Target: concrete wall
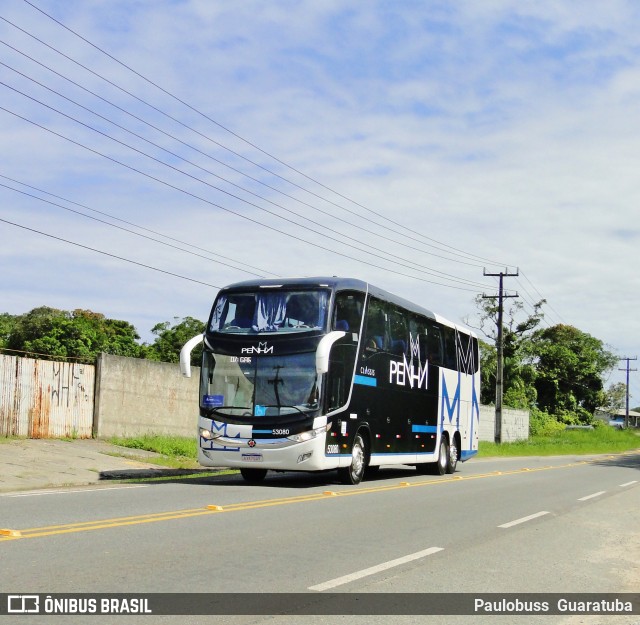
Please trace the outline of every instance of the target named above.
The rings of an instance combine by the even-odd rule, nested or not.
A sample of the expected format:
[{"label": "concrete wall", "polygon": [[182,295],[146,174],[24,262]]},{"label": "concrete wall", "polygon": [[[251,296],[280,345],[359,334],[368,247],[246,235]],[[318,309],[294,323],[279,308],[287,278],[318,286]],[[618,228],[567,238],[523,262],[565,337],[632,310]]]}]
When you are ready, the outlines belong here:
[{"label": "concrete wall", "polygon": [[[503,407],[503,416],[501,433],[502,437],[502,442],[510,442],[529,438],[529,411],[512,409]],[[479,440],[493,442],[495,438],[495,406],[480,406],[480,417]]]},{"label": "concrete wall", "polygon": [[[178,365],[110,355],[100,354],[95,369],[95,398],[93,394],[93,367],[89,365],[74,365],[2,356],[0,363],[0,435],[18,435],[34,437],[79,436],[91,436],[91,417],[93,414],[93,435],[100,438],[115,436],[133,436],[149,433],[193,437],[197,429],[199,368],[192,368],[192,377],[188,379],[181,376]],[[529,412],[504,408],[502,434],[505,442],[528,438]],[[18,395],[13,391],[15,384],[9,382],[15,377],[16,361],[39,364],[42,371],[52,368],[51,375],[35,386],[22,384]],[[44,427],[41,419],[37,421],[38,428],[33,427],[34,419],[41,414],[32,407],[43,405],[43,388],[48,402],[52,396],[63,411],[50,422],[59,422],[68,427],[56,428],[48,424]],[[479,440],[494,441],[495,408],[491,406],[480,406]],[[78,400],[72,405],[69,400],[77,395],[81,399],[82,411],[87,417],[86,427],[77,425]],[[28,410],[17,410],[19,396]],[[24,413],[30,415],[31,420],[17,417]],[[58,375],[68,370],[72,373],[64,376]],[[54,412],[47,408],[46,415]],[[29,381],[35,376],[30,373]]]},{"label": "concrete wall", "polygon": [[[193,368],[191,379],[182,378],[178,365],[102,354],[98,362],[96,380],[96,399],[94,429],[97,437],[130,436],[147,433],[193,436],[197,428],[199,368]],[[502,441],[507,442],[529,438],[529,411],[503,408]],[[480,417],[479,440],[494,441],[495,408],[491,406],[480,406]]]},{"label": "concrete wall", "polygon": [[97,361],[94,419],[94,435],[100,438],[115,436],[133,436],[148,433],[184,436],[194,436],[197,429],[199,368],[192,368],[192,378],[183,378],[177,364],[165,363],[101,354]]}]

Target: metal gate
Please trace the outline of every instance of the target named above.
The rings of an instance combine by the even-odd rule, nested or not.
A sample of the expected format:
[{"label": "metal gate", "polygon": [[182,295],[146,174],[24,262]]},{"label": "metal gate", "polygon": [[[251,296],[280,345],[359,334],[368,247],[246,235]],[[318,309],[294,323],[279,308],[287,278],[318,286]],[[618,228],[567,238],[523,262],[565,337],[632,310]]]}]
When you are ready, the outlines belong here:
[{"label": "metal gate", "polygon": [[95,366],[91,365],[64,362],[37,360],[0,354],[0,436],[23,436],[31,438],[91,438],[94,407]]}]

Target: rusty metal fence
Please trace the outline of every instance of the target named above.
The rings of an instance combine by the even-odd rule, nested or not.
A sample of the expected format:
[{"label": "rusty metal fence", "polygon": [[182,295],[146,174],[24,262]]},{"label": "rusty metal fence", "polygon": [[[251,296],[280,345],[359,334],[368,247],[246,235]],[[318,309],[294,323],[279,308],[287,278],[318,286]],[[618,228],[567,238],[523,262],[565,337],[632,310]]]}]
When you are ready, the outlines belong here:
[{"label": "rusty metal fence", "polygon": [[92,438],[94,404],[95,369],[94,365],[40,360],[0,354],[0,436],[23,436],[31,438],[58,438],[63,437]]}]

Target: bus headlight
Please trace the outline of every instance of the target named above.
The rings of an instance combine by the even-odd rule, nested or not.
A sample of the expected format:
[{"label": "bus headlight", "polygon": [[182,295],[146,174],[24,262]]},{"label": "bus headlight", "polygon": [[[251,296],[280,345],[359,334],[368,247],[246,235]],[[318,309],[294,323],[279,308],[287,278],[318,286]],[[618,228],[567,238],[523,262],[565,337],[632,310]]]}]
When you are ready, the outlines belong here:
[{"label": "bus headlight", "polygon": [[327,431],[329,426],[323,426],[318,428],[295,434],[288,436],[287,438],[295,442],[304,442],[315,438],[323,433]]},{"label": "bus headlight", "polygon": [[211,440],[215,438],[218,438],[221,434],[218,432],[214,433],[209,430],[204,428],[200,428],[200,436],[206,440]]}]

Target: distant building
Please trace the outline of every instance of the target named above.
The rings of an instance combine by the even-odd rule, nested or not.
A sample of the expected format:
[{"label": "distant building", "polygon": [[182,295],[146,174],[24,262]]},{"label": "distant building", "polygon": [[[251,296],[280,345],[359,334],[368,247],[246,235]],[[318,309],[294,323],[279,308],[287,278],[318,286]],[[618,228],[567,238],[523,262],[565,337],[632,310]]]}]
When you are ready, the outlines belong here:
[{"label": "distant building", "polygon": [[[616,425],[621,424],[623,427],[626,414],[626,409],[618,409],[614,410],[602,408],[597,408],[594,415],[597,419],[601,420],[611,425]],[[638,427],[640,420],[640,412],[629,410],[629,426],[634,427]]]}]

